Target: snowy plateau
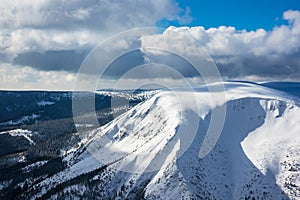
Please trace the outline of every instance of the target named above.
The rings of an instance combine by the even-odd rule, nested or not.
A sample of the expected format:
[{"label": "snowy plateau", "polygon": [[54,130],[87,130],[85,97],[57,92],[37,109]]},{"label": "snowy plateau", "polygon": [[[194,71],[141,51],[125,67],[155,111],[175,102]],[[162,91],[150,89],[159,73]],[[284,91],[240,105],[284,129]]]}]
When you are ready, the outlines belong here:
[{"label": "snowy plateau", "polygon": [[[43,176],[38,180],[26,182],[27,186],[20,197],[28,199],[177,199],[300,199],[300,102],[297,97],[256,84],[237,82],[224,82],[225,95],[213,104],[211,98],[222,91],[209,92],[206,86],[195,87],[193,90],[177,89],[173,91],[160,91],[103,126],[90,130],[77,133],[81,139],[79,143],[62,153],[62,159],[65,164],[65,168],[54,174]],[[221,125],[220,133],[208,139],[209,130],[217,130],[214,124]],[[202,149],[207,144],[211,145],[205,153],[201,154]],[[211,87],[219,87],[218,83],[213,83]],[[0,187],[4,188],[10,182],[6,182]],[[35,167],[43,166],[40,164]]]}]

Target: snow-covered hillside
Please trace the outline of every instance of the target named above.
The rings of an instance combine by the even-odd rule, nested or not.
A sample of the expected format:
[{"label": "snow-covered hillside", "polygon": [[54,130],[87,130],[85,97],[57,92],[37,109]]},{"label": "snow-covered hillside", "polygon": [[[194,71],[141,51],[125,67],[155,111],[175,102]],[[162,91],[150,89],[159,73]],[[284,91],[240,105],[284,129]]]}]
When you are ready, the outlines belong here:
[{"label": "snow-covered hillside", "polygon": [[[229,83],[224,83],[226,95],[215,103],[211,103],[211,96],[206,87],[194,88],[195,92],[186,90],[168,91],[162,91],[123,114],[104,126],[89,132],[79,133],[82,140],[75,148],[66,151],[64,159],[67,163],[66,169],[30,186],[27,192],[32,198],[41,197],[68,197],[72,199],[76,197],[84,197],[106,199],[144,198],[149,199],[300,199],[300,111],[299,102],[283,93],[250,83]],[[222,116],[226,110],[224,125],[220,134],[214,133],[214,137],[208,137],[209,130],[218,130],[211,126],[213,120],[221,120],[216,122],[223,125]],[[215,139],[216,143],[206,156],[201,156],[201,149],[205,145]],[[219,117],[212,118],[212,113]]]}]

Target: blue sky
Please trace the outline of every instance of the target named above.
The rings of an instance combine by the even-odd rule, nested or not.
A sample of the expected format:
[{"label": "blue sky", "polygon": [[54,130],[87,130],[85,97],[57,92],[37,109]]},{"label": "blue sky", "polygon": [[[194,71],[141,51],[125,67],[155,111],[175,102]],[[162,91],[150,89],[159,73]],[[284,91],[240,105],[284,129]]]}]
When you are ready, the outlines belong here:
[{"label": "blue sky", "polygon": [[178,0],[179,6],[183,8],[189,7],[191,12],[190,14],[193,19],[191,23],[185,23],[181,24],[177,22],[173,22],[166,20],[162,20],[156,24],[164,27],[169,25],[182,26],[180,25],[195,26],[203,26],[206,28],[217,27],[223,25],[236,27],[237,30],[245,29],[249,31],[251,30],[255,30],[259,28],[263,28],[267,30],[271,30],[274,26],[283,24],[287,24],[287,21],[282,20],[282,15],[284,11],[292,9],[293,10],[300,10],[300,1],[298,0],[226,0],[191,0],[187,1],[183,0]]}]

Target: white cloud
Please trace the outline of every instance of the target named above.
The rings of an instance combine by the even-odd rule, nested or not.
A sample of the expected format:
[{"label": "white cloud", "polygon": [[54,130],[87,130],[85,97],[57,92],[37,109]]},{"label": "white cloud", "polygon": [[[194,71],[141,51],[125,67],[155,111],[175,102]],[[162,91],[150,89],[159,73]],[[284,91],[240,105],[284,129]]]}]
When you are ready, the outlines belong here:
[{"label": "white cloud", "polygon": [[20,1],[2,0],[0,7],[0,50],[5,53],[11,56],[28,51],[39,51],[63,49],[71,49],[78,48],[83,45],[95,45],[110,35],[135,27],[154,26],[156,22],[163,18],[178,20],[178,14],[183,11],[171,0],[152,0],[148,1],[140,0],[113,1],[107,0],[88,0],[84,1],[72,0],[65,1],[61,0]]},{"label": "white cloud", "polygon": [[171,0],[151,0],[147,1],[139,0],[114,1],[104,0],[85,0],[87,1],[71,0],[66,1],[60,0],[47,0],[33,1],[27,0],[19,2],[7,0],[2,0],[0,8],[0,26],[18,29],[20,28],[55,29],[61,29],[65,30],[69,28],[72,29],[84,28],[97,29],[108,29],[118,27],[128,28],[136,26],[147,25],[153,25],[158,19],[165,18],[171,19],[176,17],[181,8]]},{"label": "white cloud", "polygon": [[237,30],[233,27],[229,27],[221,26],[217,28],[211,28],[206,30],[202,27],[182,27],[178,28],[172,27],[170,29],[183,33],[190,37],[192,37],[198,41],[210,54],[215,55],[242,55],[252,53],[256,55],[263,55],[275,53],[288,53],[293,52],[300,47],[300,11],[292,11],[290,10],[283,13],[283,18],[289,21],[289,25],[285,25],[279,26],[274,27],[272,31],[267,31],[263,29],[257,29],[256,31],[252,31],[248,32],[244,30]]},{"label": "white cloud", "polygon": [[[274,27],[270,32],[263,29],[258,29],[255,31],[237,30],[233,27],[228,27],[222,26],[215,28],[206,29],[202,27],[170,27],[162,34],[146,37],[142,41],[142,45],[147,46],[151,45],[167,49],[170,47],[175,48],[182,56],[191,55],[199,52],[194,50],[200,47],[199,46],[203,47],[214,60],[218,66],[223,76],[231,78],[252,77],[261,77],[263,78],[267,76],[271,77],[294,78],[300,77],[300,12],[290,10],[283,13],[283,18],[289,21],[289,25],[283,25]],[[144,53],[146,57],[145,60],[153,60],[156,56],[165,54],[163,52],[145,49]],[[193,38],[196,42],[192,43],[185,40],[178,40],[179,35],[173,34],[168,34],[168,31],[175,31],[181,33],[187,37]],[[161,39],[167,37],[167,41]]]}]

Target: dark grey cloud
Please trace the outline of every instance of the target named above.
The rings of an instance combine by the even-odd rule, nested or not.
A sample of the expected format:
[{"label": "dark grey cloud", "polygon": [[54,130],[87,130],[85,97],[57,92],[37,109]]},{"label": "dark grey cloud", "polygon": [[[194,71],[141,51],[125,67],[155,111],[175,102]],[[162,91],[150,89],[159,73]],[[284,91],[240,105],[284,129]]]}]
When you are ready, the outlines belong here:
[{"label": "dark grey cloud", "polygon": [[143,53],[139,50],[135,50],[122,55],[113,61],[112,62],[106,69],[104,73],[104,76],[116,79],[120,77],[130,70],[136,67],[144,64],[144,58]]},{"label": "dark grey cloud", "polygon": [[151,61],[145,59],[145,54],[140,50],[136,50],[125,54],[119,57],[111,63],[105,71],[104,76],[109,77],[115,79],[119,78],[131,70],[137,67],[144,67],[140,74],[133,74],[134,77],[126,77],[129,78],[180,78],[176,74],[168,72],[171,71],[167,68],[174,70],[180,74],[185,77],[192,77],[199,76],[199,74],[195,68],[186,60],[182,57],[173,53],[162,51],[163,54],[152,57]]},{"label": "dark grey cloud", "polygon": [[[272,57],[271,55],[259,56],[254,55],[240,56],[219,56],[213,57],[221,73],[225,77],[234,78],[238,77],[239,78],[247,76],[259,76],[263,79],[265,77],[283,78],[300,79],[300,64],[299,59],[300,55],[300,51],[297,51],[290,54],[281,55]],[[224,64],[224,59],[226,61]]]},{"label": "dark grey cloud", "polygon": [[88,50],[84,50],[80,51],[74,50],[64,50],[56,51],[50,50],[52,51],[46,51],[42,53],[38,52],[27,52],[16,56],[13,61],[13,64],[24,66],[29,66],[39,70],[52,71],[64,71],[77,72],[81,64],[90,51]]}]

